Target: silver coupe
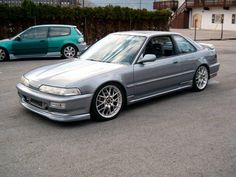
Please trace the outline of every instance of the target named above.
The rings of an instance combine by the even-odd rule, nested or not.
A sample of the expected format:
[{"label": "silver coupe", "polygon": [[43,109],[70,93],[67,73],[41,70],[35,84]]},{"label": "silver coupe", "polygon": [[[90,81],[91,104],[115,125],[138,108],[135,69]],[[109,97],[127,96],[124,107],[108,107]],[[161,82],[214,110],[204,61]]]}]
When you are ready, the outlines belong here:
[{"label": "silver coupe", "polygon": [[217,56],[216,51],[213,45],[197,43],[179,33],[150,31],[130,31],[113,33],[108,35],[91,46],[77,59],[38,68],[31,71],[23,75],[20,82],[17,86],[18,93],[20,97],[20,103],[26,108],[34,112],[56,121],[74,121],[84,119],[93,118],[99,120],[109,120],[115,118],[120,112],[124,106],[181,89],[191,88],[196,91],[201,91],[205,89],[208,83],[208,80],[217,75],[220,65],[217,61]]}]

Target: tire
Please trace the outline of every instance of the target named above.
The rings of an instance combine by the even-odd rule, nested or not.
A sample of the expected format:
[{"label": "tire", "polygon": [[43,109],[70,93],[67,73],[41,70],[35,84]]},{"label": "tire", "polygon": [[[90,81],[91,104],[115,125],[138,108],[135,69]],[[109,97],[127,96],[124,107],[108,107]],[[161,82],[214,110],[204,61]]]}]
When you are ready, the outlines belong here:
[{"label": "tire", "polygon": [[3,48],[0,48],[0,61],[5,61],[9,60],[9,55],[7,50]]},{"label": "tire", "polygon": [[68,44],[70,45],[66,45],[62,48],[61,55],[62,53],[62,58],[75,58],[77,55],[78,50],[77,47],[74,46],[74,45]]},{"label": "tire", "polygon": [[91,118],[95,120],[102,121],[111,120],[117,117],[123,108],[125,101],[123,90],[118,84],[112,84],[107,84],[100,87],[95,93],[92,101],[91,110]]},{"label": "tire", "polygon": [[202,65],[200,66],[199,66],[195,73],[193,81],[193,90],[196,91],[202,91],[206,88],[208,84],[209,76],[208,68],[206,66]]}]

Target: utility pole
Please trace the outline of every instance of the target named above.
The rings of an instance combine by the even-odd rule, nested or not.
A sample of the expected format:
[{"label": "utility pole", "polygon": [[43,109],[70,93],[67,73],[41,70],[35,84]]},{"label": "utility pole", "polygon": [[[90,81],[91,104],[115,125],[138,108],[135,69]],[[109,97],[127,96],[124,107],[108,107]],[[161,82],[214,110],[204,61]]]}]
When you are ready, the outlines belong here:
[{"label": "utility pole", "polygon": [[224,20],[224,16],[222,14],[221,19],[221,39],[223,39],[223,26]]},{"label": "utility pole", "polygon": [[140,0],[139,5],[141,7],[139,7],[141,11],[142,4],[142,0]]},{"label": "utility pole", "polygon": [[199,20],[195,19],[194,24],[194,41],[196,41],[196,34],[197,30],[196,32],[197,26],[197,21]]},{"label": "utility pole", "polygon": [[82,8],[84,8],[84,0],[82,0]]}]

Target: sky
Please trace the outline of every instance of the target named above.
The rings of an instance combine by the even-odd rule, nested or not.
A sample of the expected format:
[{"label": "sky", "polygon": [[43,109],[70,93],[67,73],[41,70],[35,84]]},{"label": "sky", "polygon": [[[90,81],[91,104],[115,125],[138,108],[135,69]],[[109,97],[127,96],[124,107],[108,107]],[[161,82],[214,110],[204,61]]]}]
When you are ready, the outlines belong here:
[{"label": "sky", "polygon": [[[149,10],[153,10],[153,4],[154,0],[84,0],[85,2],[85,6],[106,6],[110,4],[116,6],[114,5],[120,6],[124,6],[128,7],[126,6],[133,8],[140,8],[140,1],[141,3],[141,8],[144,8]],[[82,0],[79,1],[82,2]]]}]

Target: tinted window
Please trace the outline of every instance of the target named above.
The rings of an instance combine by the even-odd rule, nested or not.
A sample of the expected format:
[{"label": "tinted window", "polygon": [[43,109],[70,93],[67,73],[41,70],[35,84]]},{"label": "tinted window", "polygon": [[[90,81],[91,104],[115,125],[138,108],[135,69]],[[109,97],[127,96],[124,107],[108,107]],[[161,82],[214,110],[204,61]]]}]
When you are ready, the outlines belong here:
[{"label": "tinted window", "polygon": [[21,36],[22,38],[29,39],[34,39],[47,38],[48,28],[46,27],[39,27],[35,28],[32,28],[24,32]]},{"label": "tinted window", "polygon": [[178,49],[180,53],[191,53],[196,51],[196,49],[191,43],[181,36],[176,35],[175,34],[174,39],[176,42]]},{"label": "tinted window", "polygon": [[156,55],[157,58],[163,57],[170,56],[175,54],[174,49],[174,47],[170,37],[168,36],[159,36],[151,39],[148,43],[145,50],[144,55],[147,54],[152,54]]},{"label": "tinted window", "polygon": [[50,37],[63,36],[69,35],[70,33],[70,28],[66,27],[50,27],[49,34]]}]

